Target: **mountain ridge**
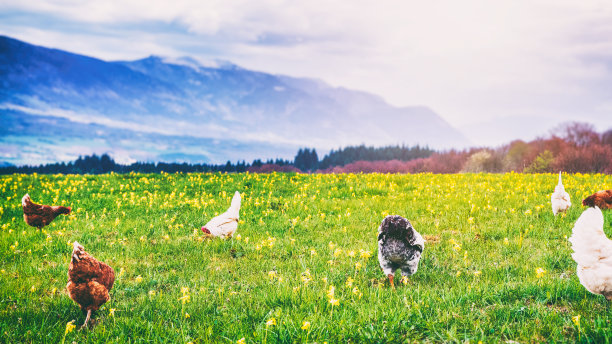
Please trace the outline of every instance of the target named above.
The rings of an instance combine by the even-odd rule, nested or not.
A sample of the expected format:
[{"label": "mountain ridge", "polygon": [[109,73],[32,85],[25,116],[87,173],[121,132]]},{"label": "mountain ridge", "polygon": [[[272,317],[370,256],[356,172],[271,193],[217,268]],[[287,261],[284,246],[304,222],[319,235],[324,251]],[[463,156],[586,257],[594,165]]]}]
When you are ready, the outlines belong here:
[{"label": "mountain ridge", "polygon": [[[419,144],[437,148],[464,146],[468,143],[464,136],[428,107],[394,107],[386,103],[382,97],[365,92],[331,86],[318,79],[302,78],[252,71],[222,60],[206,65],[190,57],[168,58],[153,55],[133,61],[106,61],[57,49],[36,46],[0,35],[0,115],[14,121],[16,113],[29,117],[27,122],[38,128],[36,117],[56,117],[68,120],[62,127],[67,131],[63,141],[40,132],[33,132],[25,126],[22,131],[0,136],[3,147],[0,159],[14,164],[51,162],[71,159],[80,155],[121,151],[127,162],[137,160],[150,161],[169,156],[206,156],[208,162],[220,162],[259,158],[291,158],[297,148],[307,146],[322,150],[357,144],[381,145],[396,144]],[[89,123],[109,131],[122,129],[122,139],[108,140],[89,133],[99,141],[81,142],[70,156],[71,138],[81,137],[68,128],[70,123]],[[48,155],[48,160],[41,160],[41,155],[16,153],[19,143],[35,144]],[[163,143],[165,135],[174,139],[186,137],[184,145],[177,141],[171,147]],[[202,144],[200,155],[192,144]],[[64,154],[53,153],[58,146]]]}]

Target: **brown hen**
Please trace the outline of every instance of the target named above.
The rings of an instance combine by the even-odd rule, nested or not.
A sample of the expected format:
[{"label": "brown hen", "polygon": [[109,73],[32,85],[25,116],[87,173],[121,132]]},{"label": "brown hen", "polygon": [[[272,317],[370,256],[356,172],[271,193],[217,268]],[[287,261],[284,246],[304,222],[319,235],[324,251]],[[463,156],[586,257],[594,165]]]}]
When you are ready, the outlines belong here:
[{"label": "brown hen", "polygon": [[589,196],[582,201],[582,205],[592,207],[596,206],[603,210],[608,209],[612,209],[612,190],[602,190],[604,191],[599,191]]},{"label": "brown hen", "polygon": [[55,219],[59,214],[70,214],[71,210],[71,207],[41,205],[33,203],[30,198],[29,194],[25,194],[22,199],[22,204],[24,215],[24,219],[28,225],[41,229]]},{"label": "brown hen", "polygon": [[82,327],[86,327],[91,316],[91,312],[97,310],[106,302],[110,299],[109,292],[113,285],[115,277],[114,270],[108,265],[97,260],[88,253],[84,251],[84,247],[75,241],[73,244],[73,251],[68,273],[69,281],[68,279],[67,290],[69,295],[81,308],[83,312],[87,311],[86,319]]}]

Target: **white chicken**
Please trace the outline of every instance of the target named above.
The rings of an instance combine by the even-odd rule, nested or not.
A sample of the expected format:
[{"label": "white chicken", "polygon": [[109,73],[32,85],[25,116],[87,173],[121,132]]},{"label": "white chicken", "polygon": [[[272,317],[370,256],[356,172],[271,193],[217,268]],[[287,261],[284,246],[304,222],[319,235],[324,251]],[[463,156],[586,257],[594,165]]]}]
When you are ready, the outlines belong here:
[{"label": "white chicken", "polygon": [[200,229],[208,236],[229,238],[236,232],[238,225],[240,205],[241,205],[241,198],[240,193],[236,191],[232,199],[230,207],[227,211],[213,218]]},{"label": "white chicken", "polygon": [[597,206],[584,211],[575,224],[569,241],[571,242],[573,251],[572,257],[577,263],[577,275],[582,285],[591,293],[604,295],[608,301],[612,301],[612,241],[607,238],[603,230],[604,220],[602,212]]},{"label": "white chicken", "polygon": [[562,183],[561,172],[559,172],[559,180],[555,190],[551,196],[551,202],[553,214],[556,216],[560,212],[565,212],[571,205],[571,199],[568,193],[566,192]]}]

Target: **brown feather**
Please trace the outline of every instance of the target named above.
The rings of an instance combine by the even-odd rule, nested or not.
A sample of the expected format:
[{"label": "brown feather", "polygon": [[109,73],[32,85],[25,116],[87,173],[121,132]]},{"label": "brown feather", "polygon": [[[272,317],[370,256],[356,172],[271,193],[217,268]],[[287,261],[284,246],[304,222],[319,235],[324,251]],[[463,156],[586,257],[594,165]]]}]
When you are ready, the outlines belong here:
[{"label": "brown feather", "polygon": [[22,200],[22,204],[25,222],[29,225],[40,229],[48,225],[60,214],[70,214],[71,210],[71,207],[41,205],[33,203],[27,193]]},{"label": "brown feather", "polygon": [[582,202],[582,205],[592,207],[596,206],[603,210],[608,209],[612,209],[612,190],[603,190],[595,193],[585,198]]},{"label": "brown feather", "polygon": [[114,270],[108,265],[97,260],[85,251],[82,246],[75,242],[68,273],[69,281],[68,279],[67,289],[70,296],[84,311],[90,310],[94,311],[110,299],[109,293],[113,286],[115,277]]}]

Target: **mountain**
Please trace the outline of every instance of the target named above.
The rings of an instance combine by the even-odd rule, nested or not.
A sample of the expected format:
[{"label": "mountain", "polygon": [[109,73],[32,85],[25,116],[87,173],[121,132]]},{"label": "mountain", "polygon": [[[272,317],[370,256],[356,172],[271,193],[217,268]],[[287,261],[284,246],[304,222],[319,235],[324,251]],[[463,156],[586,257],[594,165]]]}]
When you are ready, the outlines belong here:
[{"label": "mountain", "polygon": [[299,147],[315,147],[321,151],[349,145],[421,144],[436,148],[449,148],[468,144],[464,136],[427,107],[393,107],[377,96],[364,92],[332,87],[320,80],[274,75],[244,69],[224,60],[203,64],[191,58],[166,59],[154,56],[134,61],[105,61],[64,51],[31,45],[8,37],[0,36],[0,115],[5,126],[0,131],[0,159],[18,165],[70,160],[82,154],[109,153],[120,162],[141,161],[176,161],[221,163],[227,161],[275,158],[292,158]]}]

